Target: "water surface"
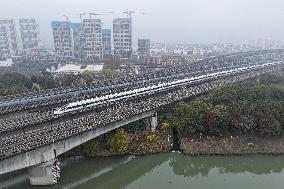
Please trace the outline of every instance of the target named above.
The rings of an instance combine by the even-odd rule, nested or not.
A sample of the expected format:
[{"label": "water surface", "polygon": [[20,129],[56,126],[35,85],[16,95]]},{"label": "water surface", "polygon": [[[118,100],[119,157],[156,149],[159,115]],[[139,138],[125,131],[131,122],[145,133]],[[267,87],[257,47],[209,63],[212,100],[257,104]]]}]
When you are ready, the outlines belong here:
[{"label": "water surface", "polygon": [[267,189],[271,188],[276,189],[284,189],[284,156],[197,156],[191,157],[176,153],[165,153],[139,157],[132,156],[115,158],[98,158],[92,159],[82,158],[70,159],[62,161],[62,177],[60,184],[50,187],[33,187],[29,186],[26,170],[17,171],[7,175],[0,176],[0,189],[8,188],[15,189],[36,189],[40,188],[69,189],[118,189],[122,188],[127,189],[172,189],[170,188],[182,189]]}]

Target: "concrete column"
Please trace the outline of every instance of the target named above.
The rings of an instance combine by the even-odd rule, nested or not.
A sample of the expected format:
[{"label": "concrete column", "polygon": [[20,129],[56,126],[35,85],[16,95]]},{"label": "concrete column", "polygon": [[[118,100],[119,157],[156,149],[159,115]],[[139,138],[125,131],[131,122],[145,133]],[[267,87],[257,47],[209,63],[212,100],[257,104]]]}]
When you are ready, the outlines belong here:
[{"label": "concrete column", "polygon": [[47,185],[52,185],[56,183],[53,179],[54,178],[53,175],[52,170],[54,162],[54,160],[51,160],[51,161],[44,163],[28,168],[28,172],[30,183],[30,185],[38,185],[42,186]]},{"label": "concrete column", "polygon": [[151,128],[150,120],[149,117],[147,117],[143,119],[143,121],[146,127],[146,130],[150,130]]},{"label": "concrete column", "polygon": [[150,117],[143,118],[145,119],[143,120],[146,127],[146,131],[147,130],[155,131],[157,127],[157,112],[153,112],[155,113]]},{"label": "concrete column", "polygon": [[158,123],[157,118],[157,113],[156,111],[150,119],[151,125],[151,131],[155,131],[157,127]]}]

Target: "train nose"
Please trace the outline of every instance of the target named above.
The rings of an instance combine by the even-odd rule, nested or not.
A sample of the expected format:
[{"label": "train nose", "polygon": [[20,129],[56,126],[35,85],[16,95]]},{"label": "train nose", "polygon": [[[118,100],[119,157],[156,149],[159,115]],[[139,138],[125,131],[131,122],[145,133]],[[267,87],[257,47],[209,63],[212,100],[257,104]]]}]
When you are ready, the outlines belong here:
[{"label": "train nose", "polygon": [[54,113],[56,115],[61,114],[61,111],[59,110],[55,110]]}]

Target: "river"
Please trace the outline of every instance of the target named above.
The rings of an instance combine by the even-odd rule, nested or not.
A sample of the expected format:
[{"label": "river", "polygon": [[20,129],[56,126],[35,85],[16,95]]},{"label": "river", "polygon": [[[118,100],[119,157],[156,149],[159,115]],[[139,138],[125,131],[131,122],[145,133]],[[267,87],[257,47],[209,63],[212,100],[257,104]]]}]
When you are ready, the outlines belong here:
[{"label": "river", "polygon": [[271,188],[276,189],[284,189],[284,156],[197,156],[191,157],[176,153],[166,153],[137,157],[133,156],[110,158],[96,158],[92,159],[82,158],[73,158],[62,161],[62,177],[60,184],[49,187],[31,187],[28,183],[27,171],[23,170],[0,176],[0,189],[39,189],[39,188],[70,189],[169,189],[173,188],[180,189],[240,189],[244,188],[255,189],[267,189]]}]

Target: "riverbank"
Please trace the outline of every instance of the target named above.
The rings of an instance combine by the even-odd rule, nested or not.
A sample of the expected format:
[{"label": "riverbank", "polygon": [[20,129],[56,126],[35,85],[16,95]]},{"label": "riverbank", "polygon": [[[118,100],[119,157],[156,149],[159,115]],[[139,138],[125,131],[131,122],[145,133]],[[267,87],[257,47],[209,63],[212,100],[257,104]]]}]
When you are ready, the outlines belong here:
[{"label": "riverbank", "polygon": [[[128,148],[127,153],[122,155],[145,155],[164,152],[170,152],[172,147],[172,141],[171,132],[164,130],[159,130],[154,132],[148,131],[144,131],[132,133],[128,134],[129,145]],[[96,157],[115,156],[121,155],[119,154],[110,150],[111,149],[105,148],[100,150],[96,153]]]},{"label": "riverbank", "polygon": [[[126,153],[122,155],[111,150],[106,143],[98,143],[98,148],[93,148],[91,153],[86,153],[86,149],[90,146],[82,145],[60,156],[63,159],[67,157],[77,156],[94,157],[106,157],[131,155],[135,155],[139,156],[153,154],[169,152],[173,150],[173,144],[180,144],[180,151],[185,155],[191,156],[200,155],[248,155],[252,154],[273,155],[284,155],[284,135],[269,137],[243,136],[226,136],[220,137],[196,135],[194,136],[177,138],[173,136],[171,130],[158,130],[154,132],[148,131],[137,132],[128,134],[129,145]],[[151,137],[156,139],[152,140],[149,140]],[[90,149],[87,150],[90,152]],[[173,141],[178,140],[180,141]]]},{"label": "riverbank", "polygon": [[145,155],[157,153],[168,152],[172,150],[173,141],[172,136],[172,132],[166,128],[162,130],[158,130],[154,132],[148,131],[147,130],[141,131],[137,131],[133,133],[127,133],[128,143],[128,147],[126,153],[120,154],[116,152],[111,150],[107,143],[105,139],[101,138],[91,141],[88,143],[80,146],[68,152],[67,152],[60,156],[62,158],[74,156],[98,157],[108,157],[112,156],[131,155]]},{"label": "riverbank", "polygon": [[[284,136],[265,137],[245,136],[225,136],[221,137],[205,136],[193,136],[180,138],[180,141],[173,141],[172,131],[166,130],[159,130],[155,132],[147,131],[136,132],[128,134],[129,145],[127,151],[124,155],[139,155],[137,156],[169,152],[173,150],[173,143],[180,142],[180,149],[183,154],[191,156],[194,155],[241,155],[256,154],[279,155],[284,155]],[[82,145],[62,155],[61,158],[73,156],[100,157],[122,156],[121,155],[109,149],[106,144],[99,144],[100,147],[96,148],[91,154],[86,152],[86,146]],[[156,139],[152,140],[149,140],[149,135]]]},{"label": "riverbank", "polygon": [[284,154],[284,136],[264,137],[242,136],[217,137],[201,136],[199,137],[189,137],[181,139],[181,148],[182,152],[186,155],[236,155],[257,154],[264,154],[277,155]]}]

